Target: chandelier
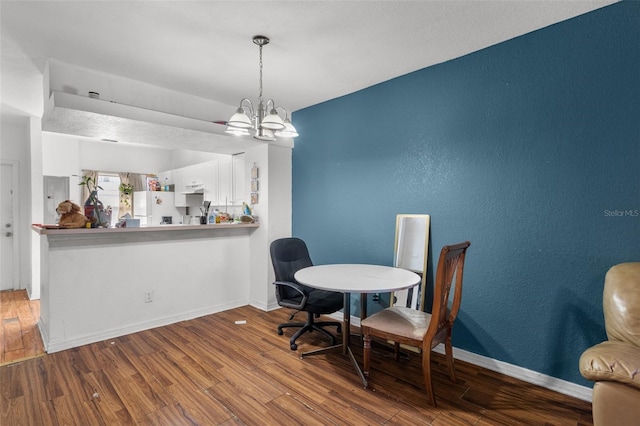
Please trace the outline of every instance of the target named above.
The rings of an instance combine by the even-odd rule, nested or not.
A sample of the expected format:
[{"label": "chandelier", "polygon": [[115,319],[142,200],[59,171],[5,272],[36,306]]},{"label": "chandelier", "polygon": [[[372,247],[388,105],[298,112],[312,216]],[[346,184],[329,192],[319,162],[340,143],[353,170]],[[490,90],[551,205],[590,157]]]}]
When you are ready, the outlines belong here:
[{"label": "chandelier", "polygon": [[[262,71],[263,67],[262,52],[262,48],[270,42],[269,38],[258,35],[253,37],[253,43],[259,46],[259,93],[257,109],[256,109],[248,98],[243,98],[240,103],[240,106],[227,122],[227,127],[226,132],[235,135],[249,135],[249,129],[252,129],[254,138],[266,141],[271,141],[276,140],[276,136],[293,138],[298,136],[296,129],[291,123],[287,111],[282,107],[276,105],[272,98],[265,103],[263,101],[263,92]],[[278,110],[284,112],[284,120],[280,117]]]}]

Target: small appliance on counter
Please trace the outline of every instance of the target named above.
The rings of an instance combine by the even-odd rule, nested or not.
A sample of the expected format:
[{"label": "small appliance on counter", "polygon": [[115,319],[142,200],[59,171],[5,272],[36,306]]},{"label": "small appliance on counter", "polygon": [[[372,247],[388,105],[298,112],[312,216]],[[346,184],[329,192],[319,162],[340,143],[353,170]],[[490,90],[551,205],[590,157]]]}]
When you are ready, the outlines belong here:
[{"label": "small appliance on counter", "polygon": [[162,215],[160,224],[172,224],[172,216],[163,216]]}]

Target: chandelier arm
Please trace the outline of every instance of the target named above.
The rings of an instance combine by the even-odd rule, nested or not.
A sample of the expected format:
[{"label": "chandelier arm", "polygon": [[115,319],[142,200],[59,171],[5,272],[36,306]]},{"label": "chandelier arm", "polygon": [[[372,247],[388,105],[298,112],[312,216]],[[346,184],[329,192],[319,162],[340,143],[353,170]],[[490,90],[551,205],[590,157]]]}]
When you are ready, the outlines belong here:
[{"label": "chandelier arm", "polygon": [[276,110],[280,109],[280,110],[284,111],[285,115],[285,121],[288,117],[289,119],[289,115],[288,112],[285,108],[280,106],[276,106],[275,108]]},{"label": "chandelier arm", "polygon": [[[244,111],[245,108],[248,109],[248,112],[251,118],[254,114],[254,110],[255,112],[252,102],[247,98],[243,98],[240,103],[240,109],[241,107]],[[244,102],[245,104],[245,100],[248,105],[243,105]]]},{"label": "chandelier arm", "polygon": [[[269,99],[266,104],[266,110],[267,112],[271,112],[271,111],[276,109],[275,101],[273,99]],[[269,108],[269,105],[271,105],[271,108]]]}]

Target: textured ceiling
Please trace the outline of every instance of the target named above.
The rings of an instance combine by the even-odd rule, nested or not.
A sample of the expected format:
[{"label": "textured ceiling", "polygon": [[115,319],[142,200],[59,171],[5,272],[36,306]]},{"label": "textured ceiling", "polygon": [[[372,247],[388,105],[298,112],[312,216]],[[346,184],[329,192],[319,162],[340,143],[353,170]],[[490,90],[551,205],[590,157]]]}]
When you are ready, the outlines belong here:
[{"label": "textured ceiling", "polygon": [[[23,80],[33,78],[34,63],[50,58],[236,106],[242,97],[257,98],[258,50],[251,40],[256,33],[268,36],[272,41],[264,50],[264,94],[289,110],[293,111],[353,92],[412,71],[449,60],[613,3],[614,0],[590,1],[233,1],[0,1],[2,48],[2,105],[25,111],[37,109],[39,93],[25,93]],[[210,117],[215,121],[228,117]]]}]

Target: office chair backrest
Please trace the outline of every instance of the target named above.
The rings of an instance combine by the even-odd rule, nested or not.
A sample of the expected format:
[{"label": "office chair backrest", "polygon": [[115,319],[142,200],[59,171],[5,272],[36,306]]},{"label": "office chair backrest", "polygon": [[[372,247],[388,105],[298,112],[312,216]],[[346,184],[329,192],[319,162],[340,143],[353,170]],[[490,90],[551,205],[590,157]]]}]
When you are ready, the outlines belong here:
[{"label": "office chair backrest", "polygon": [[273,241],[270,246],[270,252],[276,280],[279,281],[285,281],[297,283],[294,277],[295,272],[303,268],[308,267],[313,265],[306,245],[304,241],[298,238],[293,237],[291,238],[284,238]]}]

